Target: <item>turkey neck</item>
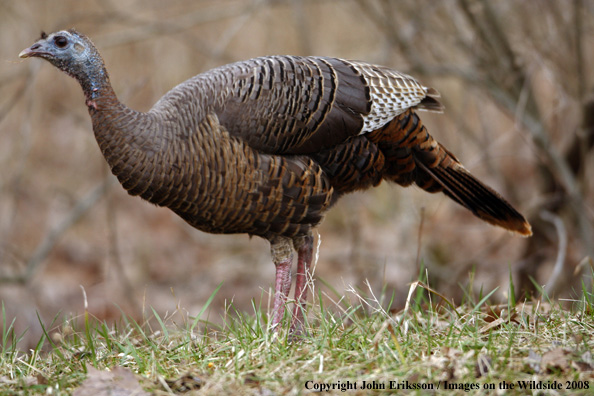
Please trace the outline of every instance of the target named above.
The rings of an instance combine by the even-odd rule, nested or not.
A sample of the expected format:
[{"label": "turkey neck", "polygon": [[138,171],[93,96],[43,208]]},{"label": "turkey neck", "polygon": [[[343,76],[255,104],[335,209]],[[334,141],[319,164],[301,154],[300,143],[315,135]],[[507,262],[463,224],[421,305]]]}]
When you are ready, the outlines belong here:
[{"label": "turkey neck", "polygon": [[153,178],[155,165],[160,163],[164,139],[159,139],[159,132],[163,130],[162,124],[154,114],[136,111],[129,108],[119,101],[111,85],[107,71],[100,60],[90,60],[88,66],[73,76],[79,81],[85,95],[87,107],[92,120],[93,130],[98,144],[112,172],[128,192],[133,195],[140,195],[144,198],[152,201],[152,192],[155,188]]}]

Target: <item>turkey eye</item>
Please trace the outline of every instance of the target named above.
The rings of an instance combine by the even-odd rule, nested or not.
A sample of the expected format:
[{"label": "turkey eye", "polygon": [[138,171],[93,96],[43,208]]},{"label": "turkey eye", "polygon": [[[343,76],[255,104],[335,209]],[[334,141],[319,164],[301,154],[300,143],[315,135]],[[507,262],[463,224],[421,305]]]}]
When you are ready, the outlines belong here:
[{"label": "turkey eye", "polygon": [[54,42],[59,48],[63,48],[67,45],[68,41],[65,37],[61,36],[58,36],[54,38]]}]

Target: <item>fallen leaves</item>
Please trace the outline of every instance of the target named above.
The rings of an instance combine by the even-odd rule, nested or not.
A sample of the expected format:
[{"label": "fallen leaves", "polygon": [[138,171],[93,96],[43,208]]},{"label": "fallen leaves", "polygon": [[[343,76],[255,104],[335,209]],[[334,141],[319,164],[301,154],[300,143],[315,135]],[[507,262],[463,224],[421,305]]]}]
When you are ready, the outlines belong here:
[{"label": "fallen leaves", "polygon": [[458,378],[466,378],[469,374],[468,361],[474,358],[474,351],[469,351],[465,353],[455,348],[443,347],[439,354],[429,356],[427,363],[436,370],[436,372],[440,373],[437,378],[440,381],[449,381]]},{"label": "fallen leaves", "polygon": [[543,354],[541,361],[541,369],[543,369],[547,372],[552,372],[556,371],[560,372],[564,372],[568,370],[570,365],[567,357],[570,353],[569,351],[565,351],[563,348],[557,347]]},{"label": "fallen leaves", "polygon": [[5,385],[16,385],[29,386],[36,385],[40,383],[39,378],[34,376],[28,376],[16,379],[12,379],[6,376],[0,376],[0,389]]},{"label": "fallen leaves", "polygon": [[527,325],[537,329],[539,320],[543,318],[547,318],[552,308],[550,304],[545,302],[538,301],[534,303],[533,302],[519,303],[512,307],[507,304],[503,304],[486,306],[481,309],[482,314],[482,318],[487,324],[482,327],[479,331],[484,334],[500,328],[500,326],[506,323],[513,323],[519,325]]},{"label": "fallen leaves", "polygon": [[86,380],[73,392],[73,396],[84,396],[88,395],[101,396],[126,396],[130,395],[139,396],[148,396],[149,394],[142,389],[136,375],[130,369],[122,367],[116,367],[109,371],[104,371],[98,370],[90,366],[88,369],[88,375]]},{"label": "fallen leaves", "polygon": [[204,385],[204,381],[199,377],[191,373],[188,373],[177,379],[173,380],[166,380],[166,382],[171,391],[178,393],[183,393],[191,391],[200,389]]},{"label": "fallen leaves", "polygon": [[586,352],[579,356],[566,349],[560,347],[556,347],[548,351],[541,355],[531,350],[530,350],[525,362],[530,370],[538,374],[567,373],[573,370],[580,372],[594,372],[594,368],[590,351]]}]

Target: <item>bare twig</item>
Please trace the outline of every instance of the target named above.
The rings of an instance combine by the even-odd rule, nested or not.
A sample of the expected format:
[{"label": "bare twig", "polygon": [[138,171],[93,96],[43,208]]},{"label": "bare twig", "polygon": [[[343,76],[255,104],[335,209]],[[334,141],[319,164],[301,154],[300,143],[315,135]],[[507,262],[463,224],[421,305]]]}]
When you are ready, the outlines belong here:
[{"label": "bare twig", "polygon": [[[119,253],[119,249],[117,229],[115,210],[109,197],[107,200],[107,211],[106,211],[108,227],[109,253],[117,275],[117,281],[121,283],[121,288],[129,303],[140,313],[141,308],[137,300],[134,295],[134,289],[124,270],[124,267]],[[109,175],[107,180],[113,180]]]},{"label": "bare twig", "polygon": [[300,51],[304,54],[312,54],[312,49],[311,30],[308,25],[308,16],[305,9],[305,3],[301,0],[292,0],[293,16],[294,22],[296,27],[298,39],[300,44]]},{"label": "bare twig", "polygon": [[423,232],[424,228],[425,212],[425,207],[421,207],[420,212],[420,219],[418,228],[417,239],[417,250],[416,255],[415,262],[417,269],[417,273],[419,272],[420,268],[421,257],[422,243]]},{"label": "bare twig", "polygon": [[584,70],[585,66],[584,54],[582,46],[583,36],[583,12],[584,14],[583,0],[574,0],[573,4],[574,34],[575,50],[576,58],[575,56],[577,80],[577,87],[578,97],[582,103],[585,99],[587,87],[586,75]]},{"label": "bare twig", "polygon": [[501,63],[505,65],[506,69],[522,74],[522,70],[518,66],[516,57],[512,49],[510,42],[501,25],[500,19],[496,14],[492,7],[492,3],[486,0],[481,0],[484,10],[484,15],[483,19],[490,27],[487,37],[493,42],[493,47],[498,49],[499,54],[497,55]]},{"label": "bare twig", "polygon": [[[363,13],[364,13],[381,29],[385,32],[385,37],[402,52],[410,63],[410,69],[420,74],[426,74],[426,64],[421,57],[410,39],[402,29],[396,29],[400,25],[394,22],[391,18],[391,13],[386,11],[391,9],[389,1],[382,1],[383,11],[371,6],[364,0],[356,0],[356,2]],[[409,19],[408,23],[411,25],[413,21]],[[408,17],[413,18],[413,15],[408,15]]]},{"label": "bare twig", "polygon": [[551,223],[554,225],[558,235],[559,243],[555,265],[549,278],[544,287],[544,290],[549,296],[554,289],[563,269],[566,256],[568,240],[566,228],[561,218],[557,215],[548,211],[542,211],[540,215],[542,219]]},{"label": "bare twig", "polygon": [[113,176],[106,179],[89,194],[77,202],[70,212],[60,223],[47,233],[32,255],[27,262],[25,269],[22,274],[14,277],[6,277],[0,278],[0,283],[13,283],[17,282],[24,283],[28,282],[44,261],[63,234],[79,220],[99,199],[103,197],[108,190],[114,183],[116,179]]},{"label": "bare twig", "polygon": [[98,41],[102,47],[109,47],[126,45],[151,39],[156,35],[171,34],[176,34],[205,23],[243,16],[245,14],[260,6],[261,0],[247,2],[240,7],[231,7],[206,9],[203,7],[199,7],[195,10],[184,15],[177,15],[173,19],[152,21],[133,28],[124,33],[119,32],[102,36]]},{"label": "bare twig", "polygon": [[244,14],[237,16],[236,21],[230,25],[220,37],[217,42],[217,45],[210,52],[210,57],[218,61],[223,56],[225,56],[227,47],[229,46],[231,42],[242,30],[247,23],[251,20],[253,16],[260,8],[263,3],[263,0],[256,0],[251,7],[247,8]]},{"label": "bare twig", "polygon": [[[20,133],[18,136],[18,144],[15,143],[11,151],[11,156],[7,159],[6,164],[10,164],[11,172],[7,172],[7,180],[0,179],[0,193],[4,193],[6,189],[9,190],[10,198],[10,207],[14,209],[7,212],[11,214],[0,221],[0,236],[9,231],[14,223],[18,212],[15,208],[17,207],[18,195],[18,186],[21,181],[24,170],[29,159],[29,155],[31,148],[31,119],[25,116],[20,124]],[[10,100],[14,105],[21,98],[25,96],[31,97],[34,92],[34,84],[29,84],[21,87],[15,95]],[[33,99],[26,101],[27,112],[31,112],[35,102]],[[37,74],[35,73],[33,68],[29,68],[27,78],[34,80]],[[3,108],[0,112],[0,124],[4,116]],[[9,107],[6,112],[10,111]]]}]

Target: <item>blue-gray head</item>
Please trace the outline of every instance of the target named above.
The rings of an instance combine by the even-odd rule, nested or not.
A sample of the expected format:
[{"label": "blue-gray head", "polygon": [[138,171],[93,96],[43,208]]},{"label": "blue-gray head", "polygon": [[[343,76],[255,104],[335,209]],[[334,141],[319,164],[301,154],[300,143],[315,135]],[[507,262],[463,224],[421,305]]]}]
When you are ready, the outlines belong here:
[{"label": "blue-gray head", "polygon": [[20,58],[36,57],[43,58],[61,70],[75,78],[79,81],[87,97],[92,97],[96,91],[103,86],[109,85],[108,75],[101,57],[90,39],[83,35],[73,29],[48,34],[42,33],[40,39],[30,47],[23,50],[19,55]]}]

